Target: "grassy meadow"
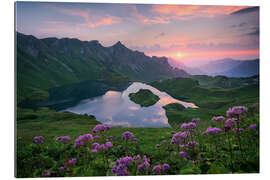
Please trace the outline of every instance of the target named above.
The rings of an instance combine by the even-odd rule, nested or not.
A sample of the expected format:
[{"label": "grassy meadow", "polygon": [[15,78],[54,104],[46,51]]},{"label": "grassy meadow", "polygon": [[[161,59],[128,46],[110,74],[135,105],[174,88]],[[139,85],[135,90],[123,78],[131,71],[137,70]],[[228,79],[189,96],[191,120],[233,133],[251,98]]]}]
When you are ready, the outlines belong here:
[{"label": "grassy meadow", "polygon": [[[17,110],[17,177],[42,177],[51,176],[55,177],[72,176],[141,175],[184,174],[209,174],[232,173],[259,173],[259,106],[253,103],[258,103],[259,97],[259,85],[252,85],[237,87],[201,86],[197,79],[185,78],[179,78],[150,83],[154,87],[166,92],[178,99],[195,103],[199,108],[194,109],[190,108],[185,109],[181,104],[170,104],[164,107],[168,121],[172,128],[136,128],[114,127],[100,131],[93,131],[100,122],[93,116],[75,114],[68,112],[60,112],[47,108],[40,108],[36,110],[19,108]],[[244,111],[238,116],[226,116],[226,111],[233,107],[239,105],[248,107],[248,111]],[[76,142],[87,134],[91,134],[91,138],[82,141],[82,145],[76,148]],[[226,129],[225,122],[233,118],[237,119],[230,129]],[[182,142],[173,143],[183,132],[187,134]],[[62,136],[70,136],[68,142],[63,143],[58,139]],[[218,116],[224,116],[223,120],[219,122],[210,119]],[[183,127],[194,122],[195,126],[189,128]],[[36,141],[35,137],[43,136],[41,140]],[[94,143],[98,143],[98,148],[94,147]],[[216,128],[221,130],[212,132]],[[108,142],[112,144],[107,146]],[[196,118],[200,118],[199,122]]]}]

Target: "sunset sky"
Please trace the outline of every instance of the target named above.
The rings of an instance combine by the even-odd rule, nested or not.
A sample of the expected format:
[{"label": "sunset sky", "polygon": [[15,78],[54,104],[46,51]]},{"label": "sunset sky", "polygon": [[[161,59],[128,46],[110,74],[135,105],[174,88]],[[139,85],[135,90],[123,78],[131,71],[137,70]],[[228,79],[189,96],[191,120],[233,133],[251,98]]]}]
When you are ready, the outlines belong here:
[{"label": "sunset sky", "polygon": [[146,5],[124,4],[106,4],[84,3],[51,3],[29,2],[18,2],[16,5],[16,17],[17,19],[16,30],[21,33],[34,35],[39,38],[52,37],[64,38],[63,37],[77,38],[81,40],[97,40],[104,46],[111,46],[120,40],[126,47],[136,50],[143,51],[146,55],[166,56],[191,65],[194,61],[215,60],[224,58],[245,59],[259,58],[259,7],[237,6],[210,6],[188,5]]}]

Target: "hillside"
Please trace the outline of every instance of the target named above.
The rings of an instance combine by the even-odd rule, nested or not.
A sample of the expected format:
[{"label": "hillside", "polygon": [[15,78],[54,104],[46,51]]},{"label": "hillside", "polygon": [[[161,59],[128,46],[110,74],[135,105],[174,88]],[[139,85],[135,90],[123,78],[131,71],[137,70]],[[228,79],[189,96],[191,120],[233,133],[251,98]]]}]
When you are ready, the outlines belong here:
[{"label": "hillside", "polygon": [[168,58],[168,61],[171,66],[179,69],[182,69],[188,73],[192,75],[198,75],[207,74],[200,69],[201,68],[195,67],[190,67],[185,64],[184,63],[171,58]]},{"label": "hillside", "polygon": [[227,59],[224,59],[220,60],[212,61],[204,65],[199,67],[203,72],[206,72],[203,74],[212,75],[221,75],[231,77],[247,77],[257,75],[259,74],[259,59],[251,60],[241,60]]},{"label": "hillside", "polygon": [[[240,86],[237,84],[233,84],[229,87],[223,88],[224,85],[234,81],[234,78],[229,78],[223,79],[224,83],[218,83],[216,84],[212,83],[208,85],[201,85],[199,80],[192,78],[177,78],[161,81],[163,82],[157,81],[149,84],[162,91],[166,92],[175,98],[193,103],[199,107],[198,109],[190,108],[175,111],[175,107],[171,106],[165,107],[166,111],[166,115],[171,126],[184,122],[186,122],[190,119],[194,118],[199,117],[204,121],[211,118],[212,116],[223,115],[225,110],[232,106],[243,105],[250,106],[255,102],[259,102],[259,83],[252,83]],[[248,82],[249,78],[244,78],[240,81],[244,82]],[[208,80],[216,83],[218,81]],[[212,79],[209,76],[208,79]]]},{"label": "hillside", "polygon": [[257,59],[255,60],[245,61],[235,67],[232,68],[226,71],[218,73],[221,75],[225,75],[229,77],[247,77],[260,74],[259,73],[259,60]]},{"label": "hillside", "polygon": [[63,38],[62,39],[52,38],[39,39],[31,35],[25,35],[17,32],[16,42],[17,46],[17,101],[21,102],[28,99],[40,100],[49,99],[48,89],[65,85],[93,80],[98,80],[108,84],[115,84],[132,81],[150,81],[164,79],[172,77],[185,77],[190,76],[185,71],[174,68],[169,65],[165,57],[160,58],[156,57],[149,57],[138,51],[132,51],[119,42],[110,47],[104,47],[97,41],[81,41],[77,39]]},{"label": "hillside", "polygon": [[200,85],[206,87],[212,87],[227,88],[231,88],[243,86],[255,84],[258,84],[259,82],[259,76],[257,75],[245,78],[240,78],[236,77],[232,78],[229,78],[225,76],[215,76],[199,75],[195,75],[191,78],[198,80]]}]

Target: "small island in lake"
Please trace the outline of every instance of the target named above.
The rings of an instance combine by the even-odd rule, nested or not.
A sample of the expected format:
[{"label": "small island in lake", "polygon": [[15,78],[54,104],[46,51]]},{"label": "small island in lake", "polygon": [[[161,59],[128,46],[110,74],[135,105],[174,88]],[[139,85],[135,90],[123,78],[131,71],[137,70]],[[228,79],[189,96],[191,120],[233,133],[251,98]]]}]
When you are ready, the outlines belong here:
[{"label": "small island in lake", "polygon": [[140,89],[138,92],[134,93],[130,93],[129,96],[130,100],[131,100],[137,104],[140,104],[141,107],[147,107],[155,104],[160,99],[157,95],[153,94],[150,90],[146,89]]}]

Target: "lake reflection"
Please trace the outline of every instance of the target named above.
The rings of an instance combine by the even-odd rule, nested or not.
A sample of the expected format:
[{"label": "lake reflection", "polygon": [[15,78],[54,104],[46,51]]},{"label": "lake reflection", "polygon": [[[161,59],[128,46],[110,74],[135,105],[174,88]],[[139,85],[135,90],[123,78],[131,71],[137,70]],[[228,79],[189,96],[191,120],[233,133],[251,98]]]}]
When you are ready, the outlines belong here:
[{"label": "lake reflection", "polygon": [[[167,93],[159,91],[159,90],[149,85],[143,83],[135,82],[130,85],[127,89],[121,92],[115,91],[107,91],[104,95],[93,98],[83,100],[75,106],[66,109],[61,111],[67,111],[79,114],[85,114],[94,115],[99,122],[113,126],[136,127],[170,127],[168,120],[165,114],[165,110],[161,107],[171,103],[179,103],[186,107],[198,108],[193,103],[189,103],[177,100],[168,95]],[[148,89],[158,96],[159,96],[160,100],[155,104],[151,106],[147,107],[141,107],[129,99],[128,94],[136,92],[140,89]]]}]

